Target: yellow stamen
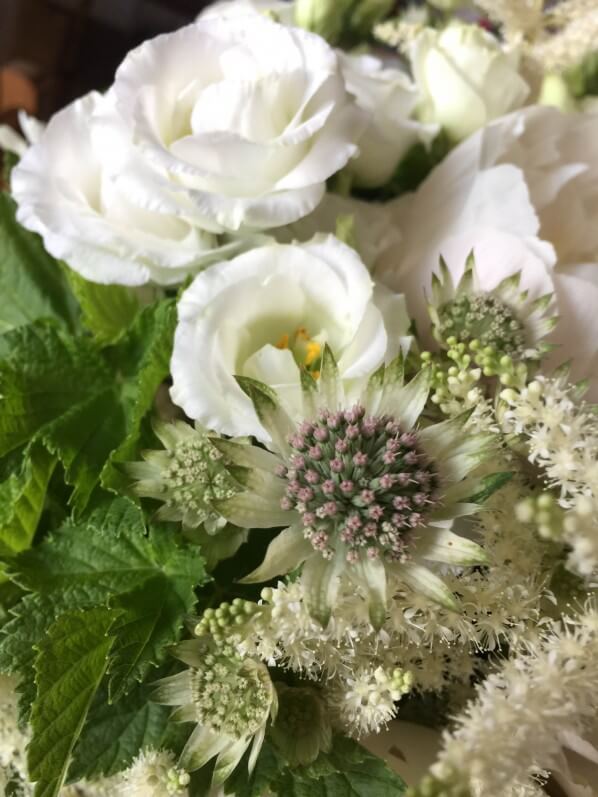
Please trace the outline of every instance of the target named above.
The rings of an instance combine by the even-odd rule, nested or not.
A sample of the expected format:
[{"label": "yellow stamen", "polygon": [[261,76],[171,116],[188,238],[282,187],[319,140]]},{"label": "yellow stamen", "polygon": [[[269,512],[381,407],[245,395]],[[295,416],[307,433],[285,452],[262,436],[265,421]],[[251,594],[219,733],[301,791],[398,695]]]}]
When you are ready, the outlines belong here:
[{"label": "yellow stamen", "polygon": [[289,348],[289,335],[284,333],[276,345],[277,348],[280,349],[285,350]]},{"label": "yellow stamen", "polygon": [[321,353],[321,346],[318,342],[314,341],[309,341],[306,346],[306,351],[304,359],[304,363],[308,368],[312,363],[320,357]]}]

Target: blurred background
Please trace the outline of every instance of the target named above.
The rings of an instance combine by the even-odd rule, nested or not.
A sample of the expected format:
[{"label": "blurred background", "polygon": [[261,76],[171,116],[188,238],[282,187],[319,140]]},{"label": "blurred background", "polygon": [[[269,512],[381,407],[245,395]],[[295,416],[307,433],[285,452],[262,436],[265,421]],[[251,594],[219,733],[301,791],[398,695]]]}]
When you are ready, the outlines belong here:
[{"label": "blurred background", "polygon": [[148,37],[177,28],[195,18],[210,0],[0,0],[0,123],[15,123],[16,109],[23,108],[44,120],[72,99],[92,89],[101,89],[111,83],[115,70],[128,50]]}]

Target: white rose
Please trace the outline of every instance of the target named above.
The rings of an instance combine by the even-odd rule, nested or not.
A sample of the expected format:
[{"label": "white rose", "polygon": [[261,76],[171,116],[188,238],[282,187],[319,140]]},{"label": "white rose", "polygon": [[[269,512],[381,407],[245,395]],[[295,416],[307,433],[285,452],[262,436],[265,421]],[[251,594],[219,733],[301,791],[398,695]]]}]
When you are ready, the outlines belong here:
[{"label": "white rose", "polygon": [[522,106],[529,95],[529,86],[519,73],[519,57],[517,51],[504,49],[496,38],[478,26],[454,22],[441,30],[427,29],[421,32],[411,46],[410,58],[416,83],[423,97],[418,110],[420,119],[425,122],[436,122],[445,128],[451,137],[460,141],[492,120]]},{"label": "white rose", "polygon": [[332,236],[318,236],[310,242],[300,245],[274,244],[254,249],[230,261],[215,265],[198,276],[180,299],[171,368],[173,380],[172,399],[190,417],[219,432],[231,435],[254,435],[263,440],[269,438],[257,417],[252,403],[236,382],[235,375],[248,376],[269,384],[284,395],[286,405],[301,408],[300,369],[304,368],[317,375],[318,363],[325,343],[330,346],[349,390],[352,381],[370,375],[385,359],[396,355],[409,326],[402,298],[381,288],[375,292],[369,273],[355,252]]},{"label": "white rose", "polygon": [[40,234],[47,250],[87,279],[95,282],[140,285],[150,281],[165,285],[178,282],[187,274],[196,271],[210,260],[239,250],[239,243],[220,244],[216,235],[199,228],[194,220],[198,210],[188,203],[187,213],[157,172],[145,170],[143,180],[136,182],[128,179],[127,172],[135,160],[126,132],[114,117],[112,97],[91,93],[56,114],[34,144],[26,149],[20,162],[12,171],[11,189],[18,206],[17,219],[23,226]]},{"label": "white rose", "polygon": [[290,223],[312,211],[323,197],[326,179],[344,166],[357,151],[356,141],[363,129],[362,115],[346,91],[336,54],[320,37],[300,30],[279,25],[256,13],[225,18],[210,16],[180,30],[151,40],[130,53],[117,72],[114,87],[119,111],[133,135],[140,157],[165,171],[168,179],[201,213],[203,226],[215,232],[244,228],[263,229]]},{"label": "white rose", "polygon": [[419,99],[419,91],[406,74],[398,69],[386,66],[379,58],[367,55],[350,55],[339,52],[343,73],[348,90],[356,97],[357,103],[368,115],[369,123],[365,133],[360,141],[360,155],[348,166],[361,186],[370,187],[383,185],[391,178],[401,159],[414,144],[421,140],[429,142],[438,131],[437,125],[424,125],[411,118]]}]

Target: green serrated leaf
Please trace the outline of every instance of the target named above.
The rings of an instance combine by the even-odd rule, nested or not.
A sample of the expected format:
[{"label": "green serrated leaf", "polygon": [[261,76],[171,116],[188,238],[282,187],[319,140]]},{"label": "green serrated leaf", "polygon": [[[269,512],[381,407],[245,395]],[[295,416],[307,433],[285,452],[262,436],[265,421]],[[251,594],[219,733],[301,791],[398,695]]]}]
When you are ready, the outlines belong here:
[{"label": "green serrated leaf", "polygon": [[73,761],[69,770],[68,781],[73,782],[85,779],[90,780],[110,776],[126,768],[143,748],[160,749],[168,726],[169,709],[151,702],[146,689],[139,688],[116,704],[109,704],[107,690],[103,688],[98,691],[93,704],[88,713],[86,723],[75,748]]},{"label": "green serrated leaf", "polygon": [[76,317],[76,308],[58,264],[45,250],[40,238],[19,225],[15,217],[16,204],[7,193],[0,192],[0,334],[42,318],[51,318],[70,329],[74,328]]},{"label": "green serrated leaf", "polygon": [[176,320],[176,305],[174,300],[164,300],[143,309],[126,335],[118,344],[107,351],[107,356],[113,368],[120,376],[122,383],[120,394],[126,425],[126,434],[109,458],[101,472],[101,483],[105,488],[116,491],[125,491],[129,482],[118,469],[118,464],[134,460],[141,433],[143,420],[151,409],[159,386],[169,374],[169,366]]},{"label": "green serrated leaf", "polygon": [[151,668],[159,665],[165,660],[169,647],[179,641],[185,619],[192,610],[196,602],[194,587],[205,580],[201,559],[196,555],[197,571],[187,579],[173,579],[161,574],[148,580],[138,588],[119,597],[114,605],[123,611],[110,631],[116,639],[109,671],[110,679],[109,683],[110,701],[118,700],[146,677]]},{"label": "green serrated leaf", "polygon": [[12,555],[30,547],[43,509],[47,486],[56,464],[56,458],[39,445],[33,445],[25,454],[20,471],[11,475],[8,479],[0,484],[0,551],[5,555]]},{"label": "green serrated leaf", "polygon": [[127,499],[114,499],[81,522],[69,522],[35,548],[21,554],[10,563],[9,572],[14,580],[26,589],[62,599],[65,607],[78,606],[80,601],[91,602],[101,605],[110,599],[136,589],[153,577],[164,574],[179,587],[181,581],[197,579],[197,584],[204,578],[203,561],[197,550],[179,546],[177,539],[171,532],[159,528],[153,529],[147,536],[141,511]]},{"label": "green serrated leaf", "polygon": [[28,767],[30,779],[35,782],[34,797],[56,797],[64,782],[76,742],[80,735],[93,699],[108,666],[108,656],[114,640],[107,634],[115,618],[115,611],[101,608],[64,615],[53,624],[38,647],[39,652],[35,662],[37,695],[32,707],[31,720],[32,736],[28,749]]},{"label": "green serrated leaf", "polygon": [[65,336],[53,325],[41,321],[12,331],[3,336],[11,351],[0,363],[0,456],[29,441],[47,425],[110,384],[111,376],[89,341],[83,338],[75,339]]},{"label": "green serrated leaf", "polygon": [[135,295],[130,289],[116,285],[106,285],[90,282],[69,268],[65,268],[64,271],[70,287],[80,306],[82,323],[92,334],[98,343],[104,344],[113,342],[120,337],[133,321],[139,309],[139,303]]}]

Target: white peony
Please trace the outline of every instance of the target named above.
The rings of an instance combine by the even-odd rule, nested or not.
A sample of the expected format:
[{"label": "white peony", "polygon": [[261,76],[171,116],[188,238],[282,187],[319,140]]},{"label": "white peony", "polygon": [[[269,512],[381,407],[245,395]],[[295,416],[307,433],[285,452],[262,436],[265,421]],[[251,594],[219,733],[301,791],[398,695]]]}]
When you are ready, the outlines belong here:
[{"label": "white peony", "polygon": [[411,46],[409,54],[416,83],[422,96],[418,111],[421,121],[439,123],[455,140],[461,140],[482,127],[492,120],[522,106],[528,97],[530,88],[519,72],[519,56],[516,50],[508,50],[492,35],[478,26],[453,22],[442,30],[426,29],[420,33]]},{"label": "white peony", "polygon": [[197,209],[175,195],[176,188],[163,179],[158,171],[145,168],[142,162],[132,178],[128,171],[135,166],[137,154],[132,151],[128,134],[115,113],[111,93],[105,97],[92,92],[56,114],[34,144],[26,149],[20,162],[12,171],[11,188],[18,205],[17,218],[23,226],[40,234],[48,251],[87,279],[95,282],[140,285],[150,281],[165,285],[178,282],[216,257],[240,250],[237,242],[221,243],[215,234],[201,228],[196,224]]},{"label": "white peony", "polygon": [[300,245],[274,244],[258,248],[208,269],[197,277],[181,298],[171,366],[173,380],[172,399],[190,417],[219,432],[231,435],[254,435],[265,441],[268,436],[258,419],[251,401],[235,381],[235,375],[251,377],[274,387],[290,407],[301,410],[301,370],[307,370],[316,378],[325,343],[330,347],[349,389],[352,381],[370,375],[385,359],[396,355],[409,325],[402,298],[381,288],[375,291],[369,273],[355,252],[332,236],[316,236],[311,242]]},{"label": "white peony", "polygon": [[351,162],[349,167],[359,185],[366,187],[381,186],[391,178],[400,161],[410,148],[419,141],[429,142],[438,131],[437,125],[424,125],[411,118],[419,99],[419,91],[406,74],[398,69],[387,66],[375,56],[345,54],[339,51],[343,73],[348,90],[355,96],[359,107],[367,113],[369,124],[360,142],[360,155]]},{"label": "white peony", "polygon": [[157,37],[128,54],[116,75],[114,89],[120,114],[131,131],[139,158],[165,172],[165,180],[197,208],[203,228],[216,232],[270,228],[290,223],[312,211],[323,197],[326,180],[357,153],[356,141],[364,127],[363,116],[346,90],[336,53],[318,36],[278,24],[255,12],[227,17],[210,16],[173,33]]}]

